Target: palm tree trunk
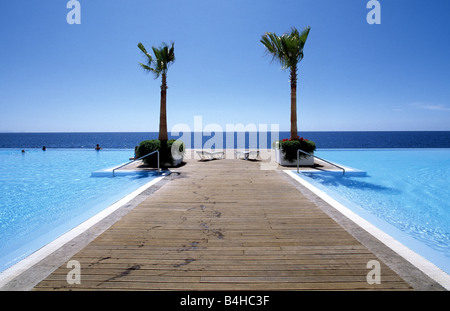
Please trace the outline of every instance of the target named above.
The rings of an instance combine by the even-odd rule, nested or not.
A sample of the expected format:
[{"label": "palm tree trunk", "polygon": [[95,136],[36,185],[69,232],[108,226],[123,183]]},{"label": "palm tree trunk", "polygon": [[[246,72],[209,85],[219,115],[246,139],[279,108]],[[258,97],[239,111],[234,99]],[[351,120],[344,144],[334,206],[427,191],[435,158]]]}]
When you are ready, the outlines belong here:
[{"label": "palm tree trunk", "polygon": [[161,94],[160,113],[159,134],[159,140],[162,141],[167,141],[168,139],[167,125],[166,108],[166,98],[167,88],[166,75],[164,72],[162,75]]},{"label": "palm tree trunk", "polygon": [[293,140],[297,139],[298,135],[297,126],[297,102],[296,98],[297,82],[297,68],[298,67],[295,66],[291,67],[291,75],[290,79],[291,85],[291,121],[290,138]]}]

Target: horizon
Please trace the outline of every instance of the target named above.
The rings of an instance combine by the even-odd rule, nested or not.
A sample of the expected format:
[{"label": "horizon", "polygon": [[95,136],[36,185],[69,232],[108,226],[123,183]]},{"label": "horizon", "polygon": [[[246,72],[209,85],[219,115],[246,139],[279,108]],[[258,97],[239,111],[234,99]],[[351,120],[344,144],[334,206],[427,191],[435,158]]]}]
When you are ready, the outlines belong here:
[{"label": "horizon", "polygon": [[[450,148],[450,131],[307,131],[298,134],[302,138],[314,142],[318,149],[343,148]],[[158,139],[158,132],[65,132],[35,133],[0,133],[0,142],[1,148],[14,148],[18,149],[31,148],[43,149],[43,145],[48,148],[93,148],[98,143],[103,149],[126,148],[132,149],[144,141]],[[273,148],[273,142],[288,139],[291,131],[275,131],[239,131],[229,132],[216,131],[211,132],[207,131],[199,132],[183,131],[170,133],[168,138],[182,141],[189,149],[215,149],[224,147],[229,150],[231,145],[235,148],[259,148],[263,150],[269,147]]]},{"label": "horizon", "polygon": [[[353,132],[357,133],[370,132],[425,132],[450,132],[450,130],[387,130],[333,130],[327,131],[329,130],[305,130],[297,133],[312,133],[310,132],[319,133],[321,132],[326,133]],[[122,131],[118,132],[110,131],[97,131],[63,132],[14,132],[10,132],[0,132],[0,134],[81,134],[85,133],[94,134],[96,133],[101,134],[128,133],[158,133],[158,131]],[[264,131],[211,131],[213,133],[238,133],[260,133]],[[178,132],[185,133],[205,133],[210,131],[188,131],[184,132],[180,131]],[[289,130],[280,130],[279,133],[289,133]],[[181,136],[177,135],[171,134],[171,131],[168,131],[169,136]],[[270,134],[270,131],[266,132]]]},{"label": "horizon", "polygon": [[131,3],[80,0],[80,24],[69,24],[67,19],[72,11],[66,7],[69,1],[52,0],[35,2],[19,0],[0,3],[0,38],[4,48],[0,50],[0,109],[0,133],[124,133],[157,132],[159,127],[160,80],[144,73],[137,64],[145,59],[136,45],[141,41],[147,49],[165,42],[174,42],[176,62],[168,70],[167,117],[169,131],[177,124],[186,124],[193,129],[194,116],[201,116],[206,124],[218,124],[224,128],[226,124],[278,124],[280,132],[289,131],[290,113],[289,72],[281,70],[280,65],[267,56],[259,40],[266,31],[280,35],[295,26],[299,31],[310,25],[311,29],[304,51],[304,58],[299,64],[297,94],[298,132],[355,132],[450,131],[450,63],[447,56],[450,45],[444,34],[450,32],[450,25],[447,20],[450,2],[445,0],[429,2],[418,0],[378,1],[381,5],[381,24],[369,24],[367,18],[371,11],[366,6],[369,1],[295,0],[263,0],[254,5],[250,2],[234,0],[224,2],[205,0],[190,1],[172,0],[164,3],[136,0]]}]

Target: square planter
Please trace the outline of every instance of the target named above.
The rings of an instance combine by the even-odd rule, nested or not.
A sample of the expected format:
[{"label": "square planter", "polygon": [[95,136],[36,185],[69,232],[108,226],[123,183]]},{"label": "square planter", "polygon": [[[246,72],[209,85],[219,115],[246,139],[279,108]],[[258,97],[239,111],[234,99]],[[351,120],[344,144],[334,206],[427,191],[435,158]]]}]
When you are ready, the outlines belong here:
[{"label": "square planter", "polygon": [[[275,150],[275,160],[279,165],[284,166],[297,166],[297,160],[291,161],[286,160],[281,149],[277,147]],[[312,156],[307,156],[303,157],[304,156],[300,157],[299,166],[313,166],[314,164],[314,157]]]},{"label": "square planter", "polygon": [[172,165],[172,163],[164,163],[161,165],[168,167],[178,167],[183,161],[184,157],[182,156],[178,158],[175,158]]}]

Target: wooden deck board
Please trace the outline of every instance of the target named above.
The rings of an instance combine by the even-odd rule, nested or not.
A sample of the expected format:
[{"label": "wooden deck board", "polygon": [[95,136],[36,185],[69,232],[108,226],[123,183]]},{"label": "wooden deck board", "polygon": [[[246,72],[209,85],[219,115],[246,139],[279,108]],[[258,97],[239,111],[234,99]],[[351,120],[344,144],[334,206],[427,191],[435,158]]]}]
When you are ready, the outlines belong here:
[{"label": "wooden deck board", "polygon": [[[81,284],[67,284],[66,276],[70,269],[64,264],[36,286],[34,290],[302,290],[410,290],[410,286],[371,252],[301,193],[278,171],[260,170],[258,162],[238,160],[219,160],[204,162],[190,160],[171,177],[170,181],[131,211],[72,258],[81,262]],[[370,285],[365,278],[370,271],[366,266],[369,260],[378,260],[381,264],[381,284]]]}]

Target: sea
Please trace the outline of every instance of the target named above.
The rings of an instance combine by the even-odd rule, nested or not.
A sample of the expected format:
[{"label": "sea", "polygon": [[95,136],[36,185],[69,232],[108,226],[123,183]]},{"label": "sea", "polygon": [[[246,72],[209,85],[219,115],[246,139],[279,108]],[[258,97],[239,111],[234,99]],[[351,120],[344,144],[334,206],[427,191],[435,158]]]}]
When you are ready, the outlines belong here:
[{"label": "sea", "polygon": [[[322,131],[307,131],[298,133],[299,136],[315,142],[318,149],[385,148],[450,148],[450,131],[334,131],[330,132]],[[98,144],[103,149],[134,149],[141,141],[158,138],[158,132],[81,132],[79,133],[0,133],[0,148],[40,148],[44,147],[49,148],[93,148]],[[270,149],[273,141],[291,137],[289,132],[270,133],[237,132],[233,133],[183,133],[179,135],[169,135],[169,139],[180,139],[184,141],[188,148],[197,148],[208,147],[224,149],[229,148],[261,148]]]}]

